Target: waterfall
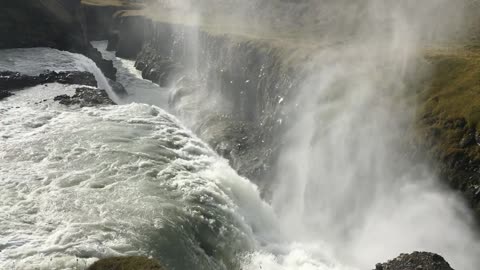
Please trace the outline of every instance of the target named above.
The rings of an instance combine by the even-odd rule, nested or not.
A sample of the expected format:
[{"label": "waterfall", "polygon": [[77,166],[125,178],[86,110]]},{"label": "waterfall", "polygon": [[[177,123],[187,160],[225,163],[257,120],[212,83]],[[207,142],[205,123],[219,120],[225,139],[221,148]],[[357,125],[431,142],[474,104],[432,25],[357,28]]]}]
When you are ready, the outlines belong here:
[{"label": "waterfall", "polygon": [[[199,27],[184,31],[174,42],[183,43],[184,74],[177,74],[171,90],[140,79],[131,62],[110,56],[119,70],[119,79],[128,88],[129,96],[120,98],[114,94],[106,78],[91,60],[79,55],[47,48],[0,50],[0,68],[34,75],[48,69],[58,71],[77,70],[93,72],[98,83],[118,105],[83,108],[65,106],[52,100],[55,96],[74,93],[76,85],[47,84],[24,89],[0,102],[0,269],[83,269],[98,259],[113,256],[141,255],[158,259],[167,269],[230,270],[349,270],[370,269],[374,264],[414,250],[425,250],[442,254],[456,269],[475,270],[480,263],[480,244],[470,212],[458,195],[443,187],[430,167],[420,158],[411,156],[409,123],[413,122],[415,101],[408,99],[408,93],[430,67],[418,60],[425,46],[449,36],[462,13],[460,4],[446,0],[428,1],[341,0],[266,1],[206,0],[180,2],[161,1],[164,5],[175,4],[182,11],[176,21],[193,12],[188,26],[222,22],[222,30],[255,37],[274,33],[296,43],[306,32],[310,41],[326,44],[319,47],[299,44],[310,49],[301,66],[299,84],[292,87],[290,95],[267,102],[286,104],[285,134],[270,134],[282,138],[269,203],[262,199],[258,187],[240,174],[188,128],[208,113],[224,114],[230,106],[226,97],[214,91],[232,88],[234,83],[212,62],[218,50],[201,47]],[[170,90],[173,98],[184,98],[173,115],[168,112],[166,97]],[[233,102],[242,113],[251,109],[248,99],[235,92],[232,96],[242,98],[242,102]],[[225,20],[229,16],[203,17],[221,11],[234,13],[234,23]],[[257,76],[263,77],[266,69],[261,60],[255,59],[260,67]],[[206,81],[212,71],[225,81]],[[237,82],[241,93],[252,81]],[[245,29],[234,28],[242,20],[248,22]],[[254,118],[254,113],[246,112],[243,118]],[[232,71],[246,71],[247,67],[239,66]],[[227,51],[234,51],[238,44],[234,43]],[[306,25],[313,27],[305,32],[300,31]],[[283,28],[292,32],[276,32]]]}]

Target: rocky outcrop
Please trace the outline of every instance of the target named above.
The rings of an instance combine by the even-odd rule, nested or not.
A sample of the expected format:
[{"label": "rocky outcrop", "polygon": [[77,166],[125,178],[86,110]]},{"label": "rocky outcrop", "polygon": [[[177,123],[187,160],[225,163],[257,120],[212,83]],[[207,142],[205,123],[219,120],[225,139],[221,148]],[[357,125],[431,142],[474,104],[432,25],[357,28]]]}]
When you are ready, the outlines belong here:
[{"label": "rocky outcrop", "polygon": [[385,263],[380,263],[376,265],[375,270],[453,270],[450,266],[448,262],[446,262],[444,258],[437,254],[425,252],[415,252],[411,254],[402,254],[398,257]]},{"label": "rocky outcrop", "polygon": [[131,256],[129,257],[114,257],[110,258],[102,259],[96,262],[86,270],[166,270],[160,263],[155,260],[144,257],[136,256]]},{"label": "rocky outcrop", "polygon": [[88,42],[82,26],[82,12],[79,0],[41,0],[37,1],[23,0],[7,0],[2,2],[2,12],[0,12],[0,48],[31,47],[51,47],[63,50],[82,49],[88,46]]},{"label": "rocky outcrop", "polygon": [[7,90],[0,90],[0,100],[4,99],[5,98],[9,97],[13,95],[14,94]]},{"label": "rocky outcrop", "polygon": [[108,83],[110,86],[113,92],[120,97],[124,97],[128,95],[128,93],[124,86],[121,83],[108,79]]},{"label": "rocky outcrop", "polygon": [[70,84],[74,84],[90,86],[97,87],[97,82],[93,74],[88,72],[78,71],[62,71],[64,72],[47,71],[36,76],[22,74],[17,72],[5,71],[0,73],[0,90],[16,90],[41,84],[53,83]]},{"label": "rocky outcrop", "polygon": [[116,71],[111,61],[104,60],[99,52],[91,46],[86,34],[86,22],[82,6],[80,0],[40,0],[36,1],[26,0],[7,0],[2,2],[2,9],[0,13],[0,49],[11,48],[48,47],[84,54],[95,62],[108,78],[115,80]]},{"label": "rocky outcrop", "polygon": [[116,75],[117,71],[113,64],[113,62],[109,60],[105,60],[100,52],[95,48],[91,45],[89,43],[89,45],[86,49],[82,51],[78,51],[78,53],[84,54],[84,55],[93,60],[105,76],[106,77],[112,80],[116,80]]},{"label": "rocky outcrop", "polygon": [[63,95],[58,96],[53,99],[61,104],[66,105],[78,105],[81,107],[92,107],[102,105],[116,105],[109,97],[105,90],[85,87],[80,87],[82,88],[77,88],[75,93],[73,96]]}]

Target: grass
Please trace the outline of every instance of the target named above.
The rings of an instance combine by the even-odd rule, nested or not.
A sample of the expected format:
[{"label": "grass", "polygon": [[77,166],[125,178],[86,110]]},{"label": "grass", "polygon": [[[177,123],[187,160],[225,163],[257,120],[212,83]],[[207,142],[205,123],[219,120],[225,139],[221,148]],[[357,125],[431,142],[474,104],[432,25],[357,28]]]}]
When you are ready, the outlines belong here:
[{"label": "grass", "polygon": [[434,69],[423,88],[418,94],[417,99],[418,104],[417,123],[420,138],[434,141],[433,150],[442,158],[462,153],[473,159],[480,160],[480,148],[476,144],[467,146],[460,143],[465,136],[480,129],[480,49],[472,48],[457,48],[453,49],[442,49],[428,50],[425,57],[432,64]]}]

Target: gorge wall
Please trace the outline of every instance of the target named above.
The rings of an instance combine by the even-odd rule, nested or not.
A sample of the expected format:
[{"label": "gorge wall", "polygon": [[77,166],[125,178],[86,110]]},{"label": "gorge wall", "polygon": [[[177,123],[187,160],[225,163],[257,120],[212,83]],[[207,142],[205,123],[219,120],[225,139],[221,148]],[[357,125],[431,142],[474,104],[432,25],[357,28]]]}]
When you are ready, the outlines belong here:
[{"label": "gorge wall", "polygon": [[[234,168],[263,187],[273,184],[272,173],[282,142],[281,135],[290,120],[286,105],[291,101],[291,92],[307,74],[302,64],[311,57],[319,45],[300,43],[286,39],[281,40],[251,37],[239,34],[223,34],[207,29],[178,24],[152,20],[144,16],[123,14],[118,16],[113,27],[119,38],[111,40],[110,47],[117,47],[119,56],[136,58],[136,65],[144,77],[161,85],[175,88],[170,103],[172,110],[183,117],[190,126],[219,153],[230,160]],[[471,38],[466,41],[462,38],[455,44],[464,44],[455,52],[426,51],[424,59],[419,59],[420,63],[435,71],[424,76],[420,89],[413,85],[406,99],[421,101],[416,122],[412,124],[407,136],[412,139],[407,143],[411,156],[426,155],[446,184],[461,192],[478,215],[480,214],[480,173],[477,169],[480,159],[476,153],[479,147],[476,142],[475,111],[462,111],[460,107],[476,108],[478,103],[474,98],[468,99],[462,95],[472,95],[476,91],[472,76],[479,70],[475,63],[478,53],[474,46],[477,38]],[[437,93],[447,88],[459,94],[458,103],[438,102],[439,98],[448,98]],[[464,115],[449,115],[450,111],[460,112]],[[466,83],[465,77],[472,79]],[[469,28],[476,28],[470,23]],[[451,83],[444,78],[451,78]]]},{"label": "gorge wall", "polygon": [[0,12],[0,35],[5,38],[0,39],[0,49],[15,48],[44,47],[54,48],[83,54],[90,58],[98,65],[108,78],[115,79],[115,70],[112,63],[103,59],[100,53],[92,47],[87,36],[87,27],[84,8],[80,0],[41,0],[37,1],[23,0],[14,1],[12,0],[2,1],[2,12]]}]

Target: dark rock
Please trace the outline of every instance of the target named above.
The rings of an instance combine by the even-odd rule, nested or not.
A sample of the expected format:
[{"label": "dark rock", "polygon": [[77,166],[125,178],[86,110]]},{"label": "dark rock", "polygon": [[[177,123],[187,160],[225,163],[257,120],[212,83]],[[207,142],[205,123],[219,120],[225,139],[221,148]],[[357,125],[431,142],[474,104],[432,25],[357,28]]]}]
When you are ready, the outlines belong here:
[{"label": "dark rock", "polygon": [[459,144],[460,146],[460,147],[464,148],[472,145],[475,144],[476,140],[475,131],[476,130],[470,129],[464,135]]},{"label": "dark rock", "polygon": [[478,131],[476,131],[475,134],[475,141],[479,146],[480,144],[480,132]]},{"label": "dark rock", "polygon": [[119,6],[106,6],[90,5],[84,4],[84,10],[86,21],[87,36],[89,40],[105,40],[109,38],[109,34],[113,27],[114,21],[113,17],[116,12],[123,8]]},{"label": "dark rock", "polygon": [[78,71],[65,71],[59,72],[51,71],[47,71],[36,76],[21,74],[17,72],[5,71],[0,72],[0,90],[16,90],[41,84],[53,83],[55,82],[63,84],[73,84],[84,85],[88,86],[97,87],[97,82],[93,74],[88,72]]},{"label": "dark rock", "polygon": [[467,124],[466,120],[463,118],[458,118],[460,119],[456,119],[454,122],[454,127],[457,128],[464,128]]},{"label": "dark rock", "polygon": [[117,95],[121,97],[123,96],[127,96],[128,94],[128,93],[122,84],[118,82],[110,80],[108,80],[108,82],[112,89]]},{"label": "dark rock", "polygon": [[105,90],[85,87],[77,88],[75,94],[71,97],[67,95],[61,95],[54,98],[54,100],[59,102],[60,104],[67,105],[78,105],[81,107],[90,107],[102,105],[116,105],[108,96]]},{"label": "dark rock", "polygon": [[8,97],[13,95],[14,94],[6,90],[0,90],[0,100],[1,100]]},{"label": "dark rock", "polygon": [[118,46],[119,40],[119,35],[118,31],[111,31],[108,36],[108,40],[107,51],[116,51]]},{"label": "dark rock", "polygon": [[65,95],[60,95],[55,97],[54,100],[55,101],[60,101],[58,102],[65,105],[69,105],[71,101],[71,97],[67,95],[63,94]]},{"label": "dark rock", "polygon": [[142,48],[145,41],[148,25],[149,27],[148,21],[145,17],[139,16],[126,16],[119,18],[120,21],[118,27],[119,33],[117,47],[117,56],[124,58],[131,59],[135,59]]},{"label": "dark rock", "polygon": [[78,52],[83,54],[87,57],[93,60],[98,67],[106,77],[112,80],[116,80],[116,73],[117,71],[113,64],[113,62],[109,60],[105,60],[101,54],[97,49],[90,45],[83,51]]},{"label": "dark rock", "polygon": [[63,50],[67,50],[84,48],[88,45],[88,41],[82,26],[83,16],[80,0],[44,0],[40,1],[22,0],[4,0],[2,3],[2,12],[0,12],[0,36],[3,37],[0,42],[0,48],[31,47],[51,47]]},{"label": "dark rock", "polygon": [[44,0],[40,1],[22,0],[4,0],[2,3],[2,9],[0,13],[0,37],[0,49],[15,48],[46,47],[69,51],[82,54],[92,59],[108,78],[115,80],[115,76],[116,72],[111,61],[104,60],[99,52],[90,44],[86,34],[86,28],[87,21],[85,18],[84,10],[80,0]]},{"label": "dark rock", "polygon": [[442,270],[453,270],[447,262],[440,255],[432,253],[426,252],[414,252],[411,254],[402,254],[398,257],[385,263],[377,264],[375,269],[378,270]]},{"label": "dark rock", "polygon": [[158,261],[144,257],[136,256],[131,256],[129,257],[115,257],[102,259],[96,262],[86,270],[166,270]]}]

